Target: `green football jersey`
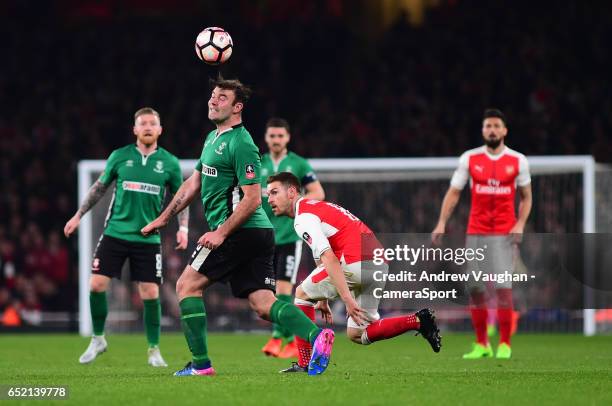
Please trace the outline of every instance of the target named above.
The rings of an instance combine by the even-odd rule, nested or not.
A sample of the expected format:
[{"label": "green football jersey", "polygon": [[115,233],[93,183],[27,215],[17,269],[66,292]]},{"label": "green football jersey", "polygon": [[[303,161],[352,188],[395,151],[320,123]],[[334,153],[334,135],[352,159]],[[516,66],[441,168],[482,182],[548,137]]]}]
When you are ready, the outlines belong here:
[{"label": "green football jersey", "polygon": [[182,183],[183,179],[178,159],[166,150],[160,147],[146,157],[138,149],[135,143],[130,145],[114,150],[107,160],[105,169],[99,180],[107,186],[116,179],[114,192],[105,223],[104,235],[110,236],[132,242],[159,244],[161,239],[159,233],[146,237],[140,233],[140,229],[158,217],[161,212],[166,186],[174,195]]},{"label": "green football jersey", "polygon": [[[211,230],[216,230],[231,215],[243,196],[240,186],[260,183],[261,160],[258,147],[254,143],[250,133],[240,124],[217,134],[216,130],[211,131],[207,136],[196,169],[201,172],[201,197],[204,208],[205,217]],[[246,228],[273,228],[261,206],[260,205],[241,227]]]},{"label": "green football jersey", "polygon": [[[282,172],[290,172],[296,176],[303,187],[312,182],[316,181],[317,178],[309,162],[304,158],[290,151],[276,166],[269,153],[262,156],[262,191],[265,192],[267,188],[267,178],[272,175]],[[278,217],[273,214],[270,206],[267,201],[267,194],[263,192],[263,206],[265,211],[273,225],[275,230],[275,241],[276,245],[287,244],[297,241],[301,238],[295,233],[293,226],[293,219],[286,216],[282,216]]]}]

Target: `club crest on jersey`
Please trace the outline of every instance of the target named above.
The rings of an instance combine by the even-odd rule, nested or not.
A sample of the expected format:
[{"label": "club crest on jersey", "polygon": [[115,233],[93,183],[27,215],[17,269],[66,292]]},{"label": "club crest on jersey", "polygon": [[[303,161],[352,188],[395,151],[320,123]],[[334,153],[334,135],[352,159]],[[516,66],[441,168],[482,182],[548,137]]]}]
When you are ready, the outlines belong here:
[{"label": "club crest on jersey", "polygon": [[217,169],[213,167],[203,164],[202,163],[202,168],[201,173],[205,175],[206,176],[217,177]]},{"label": "club crest on jersey", "polygon": [[307,242],[307,244],[311,245],[312,243],[312,237],[306,232],[304,232],[302,236],[303,240]]},{"label": "club crest on jersey", "polygon": [[245,175],[247,179],[254,179],[255,177],[255,166],[252,164],[246,164],[245,167]]},{"label": "club crest on jersey", "polygon": [[163,167],[163,161],[158,160],[157,162],[156,160],[156,164],[154,170],[154,171],[158,173],[162,173],[164,172]]},{"label": "club crest on jersey", "polygon": [[221,155],[223,154],[223,150],[226,148],[227,144],[224,140],[215,150],[215,153],[219,154],[217,155]]},{"label": "club crest on jersey", "polygon": [[514,166],[510,165],[507,165],[505,169],[507,175],[512,175],[514,172]]}]

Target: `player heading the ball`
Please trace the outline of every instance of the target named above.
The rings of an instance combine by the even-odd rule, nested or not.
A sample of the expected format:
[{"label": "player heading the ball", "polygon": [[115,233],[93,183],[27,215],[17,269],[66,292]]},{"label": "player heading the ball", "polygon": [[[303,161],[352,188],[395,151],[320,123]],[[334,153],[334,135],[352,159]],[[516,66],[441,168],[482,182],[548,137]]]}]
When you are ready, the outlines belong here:
[{"label": "player heading the ball", "polygon": [[239,81],[219,78],[211,81],[212,90],[208,104],[208,117],[217,127],[206,136],[201,155],[191,176],[183,183],[167,209],[156,219],[142,229],[143,235],[149,235],[167,224],[171,217],[200,195],[210,231],[200,237],[195,251],[177,282],[176,289],[180,306],[182,326],[193,359],[182,369],[176,372],[175,376],[202,375],[215,375],[208,352],[207,335],[207,315],[202,297],[207,287],[216,282],[229,282],[234,297],[248,299],[250,306],[261,318],[278,324],[285,329],[315,346],[309,366],[313,374],[320,374],[326,369],[335,334],[329,329],[320,329],[293,304],[280,301],[274,296],[275,282],[273,266],[274,234],[272,226],[261,206],[261,191],[260,178],[261,164],[259,150],[242,122],[242,113],[251,93],[250,89]]}]

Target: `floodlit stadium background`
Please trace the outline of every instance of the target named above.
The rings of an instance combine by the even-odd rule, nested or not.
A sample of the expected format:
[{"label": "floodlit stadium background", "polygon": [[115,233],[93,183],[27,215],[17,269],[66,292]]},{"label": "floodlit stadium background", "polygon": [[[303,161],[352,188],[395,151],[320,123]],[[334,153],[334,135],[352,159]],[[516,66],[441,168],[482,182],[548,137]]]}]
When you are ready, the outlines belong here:
[{"label": "floodlit stadium background", "polygon": [[[291,149],[308,158],[452,157],[480,144],[480,118],[484,107],[497,106],[509,117],[508,145],[528,155],[592,155],[598,163],[595,200],[597,232],[612,230],[612,176],[608,164],[612,162],[612,96],[610,92],[608,38],[612,37],[612,8],[572,1],[553,7],[545,2],[413,1],[317,1],[273,0],[220,2],[178,1],[56,1],[44,2],[9,0],[0,4],[0,28],[5,56],[0,67],[0,175],[2,182],[0,204],[0,331],[78,331],[78,239],[65,240],[60,230],[77,208],[77,163],[85,159],[105,159],[112,150],[133,141],[131,130],[133,112],[144,105],[155,107],[161,114],[164,133],[159,143],[181,158],[194,159],[201,153],[203,134],[213,128],[206,118],[209,79],[219,71],[198,61],[192,47],[196,34],[206,26],[222,26],[230,32],[235,43],[233,58],[219,70],[225,77],[237,77],[254,87],[255,95],[247,107],[244,122],[262,149],[264,121],[273,114],[287,118],[292,125]],[[398,171],[358,179],[322,178],[329,199],[350,208],[378,232],[431,232],[449,176],[415,177]],[[579,172],[534,177],[534,205],[527,232],[582,232],[583,183]],[[205,298],[211,315],[210,329],[228,331],[266,329],[268,324],[255,320],[246,303],[232,298],[219,286]],[[110,331],[140,331],[140,301],[131,285],[114,283],[108,325]],[[169,227],[164,239],[166,282],[163,289],[164,331],[178,328],[174,283],[189,254],[173,251],[174,226]],[[521,318],[523,330],[581,331],[582,313],[557,311],[539,319]],[[457,234],[464,230],[469,199],[465,193],[451,226]],[[191,217],[191,244],[204,229],[200,205],[194,204]],[[466,316],[445,321],[445,329],[464,330],[470,325]],[[102,202],[93,214],[94,222],[103,220]],[[598,331],[609,329],[603,313]],[[304,261],[300,275],[305,276],[311,265]]]}]

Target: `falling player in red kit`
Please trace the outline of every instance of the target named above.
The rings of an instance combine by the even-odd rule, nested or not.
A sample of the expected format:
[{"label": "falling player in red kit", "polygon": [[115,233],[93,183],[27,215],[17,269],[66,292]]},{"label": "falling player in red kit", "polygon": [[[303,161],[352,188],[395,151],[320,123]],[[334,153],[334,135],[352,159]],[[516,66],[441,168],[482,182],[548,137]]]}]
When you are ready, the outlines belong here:
[{"label": "falling player in red kit", "polygon": [[[373,250],[382,247],[371,230],[348,210],[330,202],[305,199],[300,195],[301,184],[292,173],[282,172],[268,178],[268,200],[274,215],[294,217],[294,230],[310,247],[318,267],[296,288],[295,303],[311,320],[315,320],[315,309],[319,310],[328,323],[332,322],[331,312],[327,300],[339,297],[346,306],[348,316],[347,335],[355,343],[367,345],[377,341],[391,338],[411,330],[418,331],[428,341],[435,352],[440,352],[441,340],[434,316],[428,308],[413,314],[383,319],[378,315],[378,301],[372,293],[375,289],[384,287],[384,282],[376,281],[373,276],[376,271],[387,272],[387,264],[377,265],[373,262]],[[312,346],[306,341],[296,337],[299,353],[298,362],[282,372],[306,372]]]},{"label": "falling player in red kit", "polygon": [[[485,260],[480,264],[474,261],[468,264],[468,272],[479,271],[501,274],[514,271],[514,265],[516,246],[520,241],[532,204],[531,181],[527,159],[521,154],[507,147],[504,142],[508,131],[504,114],[498,109],[488,109],[484,112],[482,132],[485,145],[465,152],[459,159],[459,165],[452,178],[450,186],[444,198],[438,223],[432,233],[432,242],[438,243],[446,228],[446,224],[459,200],[461,191],[469,180],[471,188],[471,207],[467,231],[466,246],[472,248],[485,247],[487,252]],[[487,336],[487,324],[486,287],[482,284],[472,283],[467,286],[470,294],[472,321],[477,340],[471,352],[464,355],[463,359],[479,359],[493,356],[493,352]],[[513,304],[511,282],[495,284],[500,341],[495,357],[508,360],[511,356],[510,340],[513,320]],[[520,197],[518,219],[515,213],[515,196],[517,189]]]}]

